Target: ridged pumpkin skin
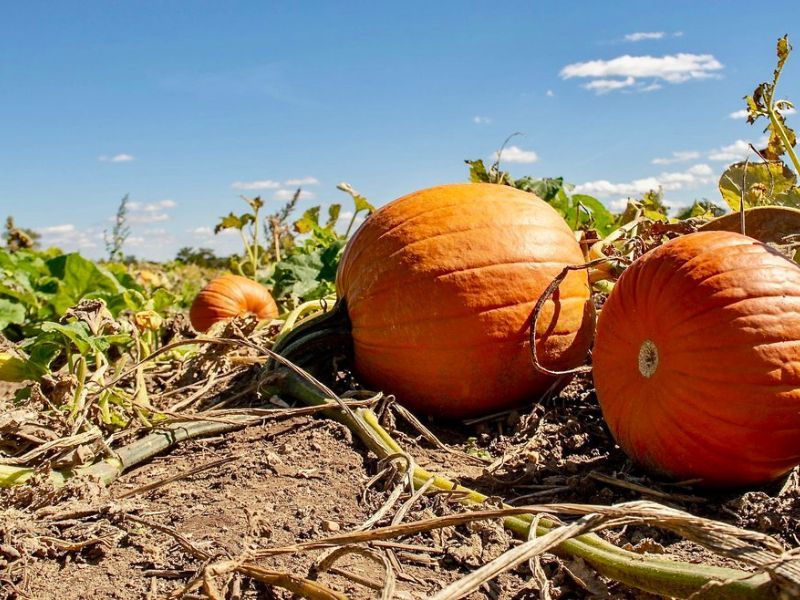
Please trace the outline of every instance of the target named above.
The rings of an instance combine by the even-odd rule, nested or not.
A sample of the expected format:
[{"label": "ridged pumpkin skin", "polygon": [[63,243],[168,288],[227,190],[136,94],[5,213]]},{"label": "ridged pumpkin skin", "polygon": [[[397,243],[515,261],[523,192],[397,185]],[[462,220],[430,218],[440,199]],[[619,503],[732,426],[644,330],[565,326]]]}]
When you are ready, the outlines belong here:
[{"label": "ridged pumpkin skin", "polygon": [[230,274],[216,278],[207,284],[197,295],[190,309],[190,320],[195,329],[202,332],[206,331],[216,322],[237,316],[252,314],[262,320],[274,318],[278,316],[278,308],[268,289],[262,285],[248,278]]},{"label": "ridged pumpkin skin", "polygon": [[800,462],[800,267],[758,241],[734,232],[699,232],[675,239],[643,256],[624,272],[601,310],[593,355],[594,379],[604,417],[617,442],[632,458],[646,466],[679,479],[699,479],[710,486],[736,486],[769,482],[784,474]]},{"label": "ridged pumpkin skin", "polygon": [[[553,383],[553,379],[533,369],[527,337],[532,310],[538,298],[564,266],[585,262],[572,231],[554,209],[534,195],[506,186],[487,184],[455,184],[418,191],[386,205],[369,217],[349,242],[339,266],[336,285],[339,296],[346,299],[354,343],[356,372],[369,385],[396,395],[404,405],[425,414],[456,418],[489,413],[538,399]],[[538,321],[537,353],[543,365],[553,369],[566,369],[582,362],[593,337],[594,315],[586,272],[572,272],[562,284],[555,302],[548,301]]]}]

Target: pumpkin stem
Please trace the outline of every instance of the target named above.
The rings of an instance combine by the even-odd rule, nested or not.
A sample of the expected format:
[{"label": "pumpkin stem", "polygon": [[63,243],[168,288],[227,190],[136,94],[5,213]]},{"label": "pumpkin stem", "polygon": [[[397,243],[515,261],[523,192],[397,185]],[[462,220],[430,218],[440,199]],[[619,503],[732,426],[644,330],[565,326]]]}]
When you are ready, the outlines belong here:
[{"label": "pumpkin stem", "polygon": [[[351,335],[352,327],[347,311],[346,301],[340,298],[329,311],[300,323],[278,340],[272,350],[296,365],[308,370],[317,371],[320,366],[333,357],[352,357],[353,352]],[[275,360],[268,362],[268,370],[273,371],[279,366]]]},{"label": "pumpkin stem", "polygon": [[529,332],[530,348],[532,364],[536,370],[549,375],[556,376],[573,374],[590,371],[591,367],[584,365],[572,369],[564,370],[552,370],[542,365],[538,358],[536,333],[538,320],[545,304],[553,295],[561,284],[571,271],[587,270],[611,260],[607,257],[602,257],[580,265],[567,265],[562,270],[551,282],[538,299],[533,309]]},{"label": "pumpkin stem", "polygon": [[641,344],[638,356],[638,367],[640,372],[645,378],[649,378],[653,376],[658,368],[659,360],[659,355],[657,347],[653,341],[649,339],[645,339]]}]

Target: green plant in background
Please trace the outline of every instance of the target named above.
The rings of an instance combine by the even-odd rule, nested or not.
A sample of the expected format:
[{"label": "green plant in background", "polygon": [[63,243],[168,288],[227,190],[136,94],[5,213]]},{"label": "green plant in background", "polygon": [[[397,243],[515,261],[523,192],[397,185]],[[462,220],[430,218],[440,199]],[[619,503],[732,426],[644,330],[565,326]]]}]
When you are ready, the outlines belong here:
[{"label": "green plant in background", "polygon": [[110,234],[107,230],[103,232],[103,236],[107,252],[109,261],[122,261],[124,258],[123,247],[130,234],[130,229],[127,223],[127,206],[129,199],[129,195],[127,194],[121,198],[114,220],[114,225]]},{"label": "green plant in background", "polygon": [[290,254],[276,264],[272,279],[274,296],[278,299],[288,300],[294,306],[305,300],[316,300],[335,294],[335,281],[336,271],[341,253],[359,218],[371,214],[374,210],[373,205],[347,183],[340,183],[337,188],[349,194],[353,201],[353,210],[346,229],[342,234],[335,229],[341,215],[341,204],[335,203],[328,207],[325,223],[320,222],[321,206],[308,208],[294,224],[294,246]]},{"label": "green plant in background", "polygon": [[233,266],[241,275],[255,278],[259,272],[260,262],[260,255],[264,252],[259,242],[259,232],[260,226],[259,213],[264,204],[260,197],[252,199],[242,196],[243,200],[249,205],[251,211],[237,215],[232,212],[220,219],[219,223],[215,226],[214,233],[216,234],[229,229],[239,231],[243,245],[243,261],[233,260]]},{"label": "green plant in background", "polygon": [[[769,135],[766,148],[759,150],[753,149],[764,162],[743,161],[730,166],[720,178],[719,186],[723,199],[733,211],[759,206],[774,205],[800,207],[800,190],[797,179],[800,174],[800,163],[796,151],[796,134],[786,123],[783,112],[795,106],[789,100],[776,98],[776,88],[792,49],[787,35],[778,40],[776,50],[777,62],[772,81],[759,84],[751,95],[745,97],[749,123],[754,124],[762,118],[768,122],[764,131]],[[786,155],[794,171],[782,159]]]}]

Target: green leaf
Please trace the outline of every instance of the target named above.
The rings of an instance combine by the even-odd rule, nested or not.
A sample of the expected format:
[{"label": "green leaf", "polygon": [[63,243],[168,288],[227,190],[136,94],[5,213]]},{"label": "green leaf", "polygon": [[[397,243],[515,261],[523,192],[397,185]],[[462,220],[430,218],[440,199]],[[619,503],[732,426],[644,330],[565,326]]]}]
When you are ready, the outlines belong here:
[{"label": "green leaf", "polygon": [[341,204],[331,204],[328,208],[328,220],[326,224],[326,228],[331,228],[335,226],[338,221],[341,210]]},{"label": "green leaf", "polygon": [[259,196],[252,199],[246,198],[244,199],[254,211],[256,211],[263,207],[264,203]]},{"label": "green leaf", "polygon": [[24,306],[17,302],[13,302],[9,300],[0,298],[0,331],[1,331],[11,324],[22,324],[25,320],[26,312]]},{"label": "green leaf", "polygon": [[684,220],[692,218],[697,218],[707,220],[723,215],[725,210],[712,202],[707,200],[698,201],[696,200],[692,205],[679,212],[676,217],[679,220]]},{"label": "green leaf", "polygon": [[123,292],[124,288],[115,277],[104,268],[84,258],[75,252],[57,257],[48,261],[47,265],[52,276],[58,280],[56,291],[50,302],[57,315],[61,315],[69,308],[85,298],[107,298]]},{"label": "green leaf", "polygon": [[163,288],[155,290],[147,304],[147,308],[162,314],[166,313],[171,308],[176,304],[178,298],[175,294]]},{"label": "green leaf", "polygon": [[533,193],[545,201],[550,202],[555,199],[558,193],[564,186],[564,182],[563,177],[555,178],[550,178],[536,179],[529,177],[524,177],[514,181],[514,186],[519,189]]},{"label": "green leaf", "polygon": [[288,295],[292,297],[303,298],[319,285],[318,277],[324,265],[321,258],[323,252],[319,249],[309,253],[295,254],[280,262],[276,266],[274,277],[275,281],[273,292],[277,299]]},{"label": "green leaf", "polygon": [[366,211],[368,215],[375,211],[374,206],[370,204],[368,200],[354,189],[347,182],[343,182],[337,185],[337,189],[338,189],[347,193],[351,196],[354,202],[356,214],[362,211]]},{"label": "green leaf", "polygon": [[303,216],[294,223],[294,228],[296,232],[302,234],[311,232],[319,227],[319,220],[320,206],[315,206],[306,210],[303,214]]},{"label": "green leaf", "polygon": [[92,335],[87,324],[83,322],[72,322],[65,324],[50,322],[45,322],[40,325],[41,331],[45,333],[57,333],[63,336],[73,344],[80,354],[86,354],[93,352],[100,352],[105,351],[108,347],[108,342],[103,336],[97,337]]},{"label": "green leaf", "polygon": [[577,206],[584,207],[587,211],[578,209],[579,214],[583,215],[587,219],[585,225],[594,229],[604,236],[610,233],[614,228],[615,217],[602,202],[595,198],[587,195],[579,194],[572,195],[572,202]]},{"label": "green leaf", "polygon": [[232,212],[221,218],[219,223],[215,226],[214,233],[217,234],[226,229],[233,229],[242,230],[247,225],[254,222],[254,215],[247,213],[240,215],[236,215]]},{"label": "green leaf", "polygon": [[797,182],[795,174],[782,163],[776,161],[759,163],[741,162],[730,166],[722,175],[719,182],[719,188],[723,198],[732,210],[738,211],[743,197],[745,209],[757,206],[777,205],[792,206],[798,206],[796,187]]},{"label": "green leaf", "polygon": [[335,277],[339,258],[346,243],[345,240],[337,239],[330,246],[316,248],[306,253],[297,253],[278,263],[275,268],[273,294],[277,298],[288,296],[304,300],[317,299],[325,296],[335,289]]},{"label": "green leaf", "polygon": [[368,215],[375,211],[375,207],[363,196],[356,193],[353,197],[355,208],[355,212],[358,213],[364,211],[366,211]]},{"label": "green leaf", "polygon": [[26,361],[8,352],[2,352],[0,355],[0,381],[18,383],[35,379],[35,374],[28,369]]},{"label": "green leaf", "polygon": [[469,167],[469,178],[472,183],[490,183],[488,174],[484,163],[482,159],[477,159],[475,160],[465,160],[465,162]]}]

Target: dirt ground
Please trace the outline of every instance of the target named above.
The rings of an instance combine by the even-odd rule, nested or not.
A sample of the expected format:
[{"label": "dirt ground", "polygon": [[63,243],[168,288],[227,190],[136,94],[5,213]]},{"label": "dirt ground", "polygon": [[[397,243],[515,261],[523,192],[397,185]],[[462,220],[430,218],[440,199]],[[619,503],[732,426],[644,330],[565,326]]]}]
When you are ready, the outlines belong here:
[{"label": "dirt ground", "polygon": [[[245,559],[253,549],[288,545],[358,528],[386,502],[391,481],[369,482],[378,471],[377,462],[341,424],[324,418],[307,416],[268,422],[216,437],[190,441],[121,477],[109,489],[90,481],[74,481],[56,497],[45,494],[43,486],[2,492],[3,511],[0,515],[0,576],[3,598],[209,598],[289,598],[290,594],[247,577],[227,574],[180,596],[205,563],[182,549],[173,536],[149,524],[165,526],[214,558]],[[631,464],[609,438],[588,379],[579,378],[557,397],[524,410],[470,425],[430,426],[440,440],[462,452],[506,461],[491,471],[471,458],[435,448],[398,417],[394,435],[422,466],[513,504],[568,502],[607,504],[645,498],[775,536],[790,546],[800,545],[800,488],[797,475],[762,490],[713,494],[649,477]],[[380,547],[390,559],[397,582],[395,597],[404,600],[429,597],[447,584],[504,552],[516,542],[497,522],[481,522],[401,538]],[[546,555],[542,562],[552,598],[651,598],[598,576],[579,561]],[[318,574],[318,581],[353,598],[379,598],[385,567],[369,557],[349,555],[338,560],[332,570]],[[668,553],[692,562],[727,563],[695,545],[658,530],[631,526],[605,535],[615,543],[638,552]],[[527,564],[483,587],[469,598],[516,599],[541,597]],[[307,577],[323,552],[316,550],[259,559],[260,566]],[[405,522],[459,511],[452,499],[440,494],[420,498],[405,517]],[[141,487],[222,460],[228,461],[148,491]],[[378,523],[389,523],[392,512]]]}]

